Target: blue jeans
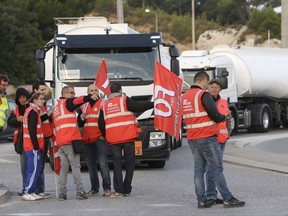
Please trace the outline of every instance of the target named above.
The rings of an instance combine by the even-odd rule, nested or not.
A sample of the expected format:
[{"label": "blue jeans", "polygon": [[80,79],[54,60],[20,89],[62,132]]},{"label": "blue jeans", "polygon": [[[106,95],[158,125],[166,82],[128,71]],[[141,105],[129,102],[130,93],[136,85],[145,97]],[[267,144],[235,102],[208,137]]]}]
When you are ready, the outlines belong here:
[{"label": "blue jeans", "polygon": [[92,190],[99,191],[99,180],[97,172],[97,159],[98,161],[100,170],[102,178],[102,185],[103,189],[111,189],[111,184],[110,173],[108,165],[108,161],[107,156],[108,149],[106,141],[98,139],[98,140],[90,144],[84,145],[85,147],[85,155],[89,172],[91,187]]},{"label": "blue jeans", "polygon": [[[126,194],[130,194],[132,189],[132,181],[135,165],[135,151],[134,142],[125,142],[127,143],[115,144],[111,145],[111,148],[113,160],[113,166],[114,164],[113,172],[114,176],[113,177],[113,183],[115,191],[119,193]],[[122,148],[124,151],[124,155],[126,172],[124,181],[123,182],[122,167]]]},{"label": "blue jeans", "polygon": [[227,187],[225,177],[223,171],[223,166],[221,153],[219,145],[216,136],[212,137],[194,140],[189,140],[188,142],[193,154],[194,162],[194,177],[195,191],[197,196],[197,200],[203,202],[207,199],[205,191],[205,186],[204,175],[206,171],[206,164],[209,170],[211,170],[211,174],[215,181],[217,187],[223,199],[223,200],[227,200],[231,199],[231,193]]},{"label": "blue jeans", "polygon": [[[210,171],[206,165],[206,184],[207,188],[206,191],[206,195],[208,200],[211,199],[216,200],[217,198],[217,194],[216,185],[212,175],[211,170]],[[221,157],[222,161],[223,159],[223,158],[225,146],[226,143],[219,143],[218,145],[220,149]]]}]

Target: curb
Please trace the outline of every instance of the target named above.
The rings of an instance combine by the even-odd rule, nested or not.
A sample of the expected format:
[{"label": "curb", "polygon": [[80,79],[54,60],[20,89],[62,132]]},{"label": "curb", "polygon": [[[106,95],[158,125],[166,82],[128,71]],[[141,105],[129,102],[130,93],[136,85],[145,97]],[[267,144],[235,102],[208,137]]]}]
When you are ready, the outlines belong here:
[{"label": "curb", "polygon": [[2,204],[9,200],[10,197],[9,190],[5,188],[1,187],[0,188],[0,204]]},{"label": "curb", "polygon": [[279,165],[266,162],[262,162],[249,159],[243,159],[243,158],[226,155],[224,155],[223,160],[225,162],[240,165],[262,169],[272,171],[288,174],[288,167],[283,165]]}]

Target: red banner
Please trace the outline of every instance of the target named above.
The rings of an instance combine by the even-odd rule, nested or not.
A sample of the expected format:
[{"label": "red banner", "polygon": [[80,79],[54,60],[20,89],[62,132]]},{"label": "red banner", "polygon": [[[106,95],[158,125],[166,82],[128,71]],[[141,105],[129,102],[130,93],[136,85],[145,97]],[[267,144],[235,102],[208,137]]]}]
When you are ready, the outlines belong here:
[{"label": "red banner", "polygon": [[107,69],[105,59],[103,59],[100,66],[94,82],[97,87],[107,96],[111,94],[110,87],[110,82],[109,82]]},{"label": "red banner", "polygon": [[60,156],[58,150],[59,148],[56,144],[55,146],[56,141],[53,141],[53,145],[54,146],[50,147],[50,155],[53,155],[54,161],[54,172],[58,175],[60,175],[61,163]]},{"label": "red banner", "polygon": [[179,140],[179,134],[182,121],[181,97],[182,87],[182,79],[169,70],[158,62],[157,61],[155,65],[154,76],[154,112],[155,116],[154,121],[154,125],[155,129],[159,129],[171,135],[177,140]]}]

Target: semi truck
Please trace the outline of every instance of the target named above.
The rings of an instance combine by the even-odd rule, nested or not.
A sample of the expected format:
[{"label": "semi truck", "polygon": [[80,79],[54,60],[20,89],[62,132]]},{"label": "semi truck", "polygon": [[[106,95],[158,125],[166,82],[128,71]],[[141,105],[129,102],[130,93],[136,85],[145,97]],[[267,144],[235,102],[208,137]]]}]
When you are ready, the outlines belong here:
[{"label": "semi truck", "polygon": [[223,86],[228,85],[220,93],[221,97],[228,99],[230,109],[235,123],[233,133],[237,133],[239,129],[245,129],[249,132],[261,133],[268,132],[270,128],[288,127],[288,89],[287,85],[288,77],[288,49],[277,48],[247,47],[240,46],[236,48],[232,48],[226,45],[218,45],[209,50],[190,50],[182,52],[179,58],[180,63],[180,67],[183,73],[186,89],[192,84],[195,73],[201,70],[205,71],[209,74],[210,78],[218,79]]},{"label": "semi truck", "polygon": [[[154,69],[155,62],[158,61],[178,76],[179,72],[178,50],[175,46],[163,43],[161,33],[141,34],[130,28],[127,23],[111,23],[104,17],[81,17],[79,18],[54,18],[57,28],[57,32],[52,40],[36,51],[36,75],[38,79],[51,84],[53,97],[57,99],[61,96],[61,89],[66,85],[70,85],[74,87],[77,95],[86,95],[88,85],[94,82],[98,70],[103,59],[105,59],[110,83],[117,82],[122,86],[123,93],[135,100],[140,102],[153,101],[153,91]],[[136,114],[139,126],[142,130],[135,144],[135,150],[136,160],[142,163],[146,163],[151,167],[163,168],[170,155],[170,151],[178,146],[181,141],[177,142],[168,134],[154,128],[154,114],[153,109]]]}]

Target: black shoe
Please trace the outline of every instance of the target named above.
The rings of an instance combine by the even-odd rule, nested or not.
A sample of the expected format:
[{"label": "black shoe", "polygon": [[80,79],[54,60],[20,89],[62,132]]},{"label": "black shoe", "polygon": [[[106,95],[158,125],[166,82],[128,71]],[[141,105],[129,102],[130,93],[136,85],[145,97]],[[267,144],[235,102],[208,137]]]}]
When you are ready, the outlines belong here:
[{"label": "black shoe", "polygon": [[67,197],[65,193],[60,193],[59,197],[58,198],[59,201],[63,201],[67,200]]},{"label": "black shoe", "polygon": [[85,192],[85,191],[81,192],[77,192],[76,197],[76,198],[81,200],[88,199],[88,197],[86,193]]},{"label": "black shoe", "polygon": [[212,207],[213,203],[207,200],[203,202],[199,201],[198,202],[198,208],[208,208]]},{"label": "black shoe", "polygon": [[99,195],[99,191],[91,189],[90,191],[85,194],[88,196]]},{"label": "black shoe", "polygon": [[208,203],[212,203],[212,205],[221,204],[223,204],[223,200],[218,198],[216,200],[214,199],[210,199],[209,198]]},{"label": "black shoe", "polygon": [[240,201],[234,197],[232,196],[230,200],[224,200],[223,203],[224,207],[242,207],[246,204],[245,203],[244,201]]}]

